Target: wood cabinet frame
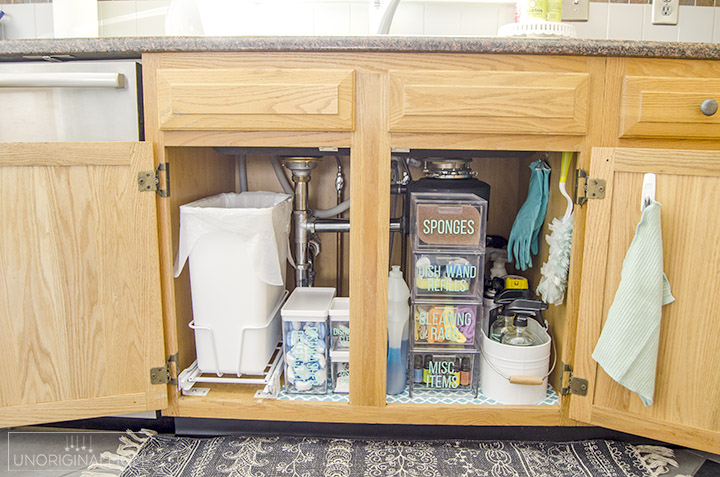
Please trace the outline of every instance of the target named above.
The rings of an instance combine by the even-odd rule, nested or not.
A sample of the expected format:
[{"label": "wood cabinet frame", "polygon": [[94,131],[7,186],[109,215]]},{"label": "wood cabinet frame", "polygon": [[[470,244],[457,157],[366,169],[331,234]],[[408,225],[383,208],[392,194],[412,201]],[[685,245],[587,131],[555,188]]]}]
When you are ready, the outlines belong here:
[{"label": "wood cabinet frame", "polygon": [[[633,81],[637,84],[682,84],[682,78],[697,78],[691,98],[700,86],[716,84],[702,79],[720,77],[720,62],[705,61],[557,56],[424,53],[227,52],[206,54],[176,53],[143,55],[146,149],[152,148],[155,165],[169,163],[171,196],[156,198],[162,314],[165,356],[179,353],[179,361],[170,364],[173,375],[193,362],[194,344],[187,324],[192,318],[188,272],[175,279],[172,272],[179,225],[179,206],[201,197],[236,189],[236,163],[213,150],[214,146],[350,148],[351,202],[350,263],[351,327],[351,375],[349,403],[305,402],[255,399],[252,386],[213,385],[208,397],[182,397],[174,386],[161,386],[144,402],[121,400],[117,411],[164,408],[162,413],[172,416],[321,422],[480,425],[572,425],[590,423],[712,451],[720,452],[720,424],[656,411],[655,415],[605,405],[608,397],[597,394],[605,378],[589,356],[601,322],[592,284],[604,263],[597,250],[590,205],[575,208],[572,257],[566,303],[547,312],[555,338],[558,366],[549,379],[557,391],[569,382],[563,364],[573,366],[575,376],[589,379],[589,396],[562,396],[557,406],[451,405],[387,404],[385,398],[385,363],[390,162],[392,148],[495,151],[546,151],[559,164],[560,151],[576,152],[574,167],[591,171],[591,156],[625,148],[629,157],[655,150],[663,161],[671,160],[674,150],[689,157],[683,164],[702,171],[708,156],[716,160],[720,145],[716,138],[690,139],[666,126],[656,138],[644,128],[638,138],[625,136],[627,115],[638,113],[637,94],[622,88],[627,78],[662,77],[663,81]],[[254,126],[246,108],[224,108],[221,85],[211,90],[213,109],[204,110],[202,102],[186,107],[184,97],[174,98],[181,114],[174,116],[161,106],[161,98],[192,93],[183,79],[183,70],[203,71],[256,71],[253,84],[234,74],[235,86],[250,84],[250,89],[234,92],[236,99],[261,91],[264,117]],[[89,410],[84,400],[41,403],[16,415],[11,406],[0,410],[14,424],[55,420],[105,413],[115,400]],[[522,77],[531,83],[534,73],[543,77],[543,86],[552,78],[574,105],[556,113],[537,103],[543,96],[525,86]],[[281,70],[285,78],[299,78],[308,96],[289,94],[285,79],[281,106],[258,79]],[[509,78],[513,89],[526,91],[530,106],[505,108],[502,101],[483,97],[484,88],[495,92]],[[438,90],[444,101],[456,101],[447,115],[440,103],[430,105],[430,119],[417,115],[419,98]],[[546,218],[561,216],[566,206],[563,198],[552,194]],[[403,84],[412,82],[410,115],[403,115]],[[313,75],[319,71],[338,72],[315,84]],[[471,78],[472,90],[447,91]],[[241,116],[236,126],[225,117],[199,118],[216,115]],[[462,103],[462,91],[473,94],[467,110]],[[703,390],[713,396],[719,391],[716,383]],[[496,121],[491,124],[464,124],[464,116],[470,121]],[[22,162],[22,150],[16,149],[11,160]],[[626,95],[632,96],[625,115],[621,114]],[[661,173],[676,174],[678,167],[660,168]],[[167,89],[167,77],[183,87]],[[335,118],[324,128],[323,115]],[[550,189],[557,189],[557,175],[553,176]],[[501,176],[507,164],[492,171]],[[714,164],[706,175],[717,176]],[[148,352],[159,356],[159,345]],[[690,122],[703,120],[689,114]],[[674,351],[682,345],[672,340]],[[543,242],[540,257],[548,248]],[[303,114],[313,118],[303,123]],[[472,79],[486,74],[489,79]]]},{"label": "wood cabinet frame", "polygon": [[[506,128],[474,133],[422,132],[390,132],[391,72],[404,71],[411,75],[421,63],[423,71],[454,72],[459,79],[484,72],[506,71],[531,78],[535,71],[545,71],[560,77],[567,72],[573,88],[580,84],[581,118],[590,118],[601,106],[604,59],[592,58],[464,55],[263,53],[243,54],[223,53],[200,57],[192,54],[153,54],[144,56],[147,138],[154,143],[157,162],[169,162],[177,181],[180,168],[173,165],[174,160],[191,169],[195,181],[192,197],[228,190],[229,183],[222,184],[211,178],[224,166],[206,149],[212,146],[299,147],[332,146],[350,148],[351,202],[350,269],[363,271],[350,275],[351,317],[351,375],[349,403],[325,403],[253,400],[254,389],[215,385],[206,400],[173,395],[167,414],[183,416],[342,422],[480,425],[572,425],[566,413],[567,399],[555,406],[425,406],[413,404],[385,404],[385,324],[387,285],[390,156],[391,148],[453,149],[503,151],[577,151],[580,167],[593,138],[600,134],[592,129],[592,122],[583,123],[582,132],[562,130],[559,134],[519,134],[512,124],[529,124],[534,118],[506,119]],[[178,73],[183,68],[200,68],[234,69],[310,68],[353,70],[355,81],[355,130],[345,133],[326,131],[256,131],[160,130],[154,76],[165,69]],[[171,187],[179,196],[159,200],[165,318],[167,349],[180,351],[181,368],[185,357],[194,353],[173,330],[186,334],[180,325],[189,315],[189,301],[177,295],[188,292],[186,284],[179,284],[169,273],[174,256],[172,228],[178,225],[174,216],[178,205],[189,198],[172,183]],[[548,313],[548,317],[558,329],[558,361],[568,361],[572,352],[574,327],[573,310],[578,305],[572,287],[566,305]],[[552,201],[548,214],[561,215],[565,205],[561,200]],[[559,365],[552,380],[558,389],[562,378]],[[575,247],[573,262],[578,263],[582,247]],[[193,166],[187,155],[194,152]]]}]

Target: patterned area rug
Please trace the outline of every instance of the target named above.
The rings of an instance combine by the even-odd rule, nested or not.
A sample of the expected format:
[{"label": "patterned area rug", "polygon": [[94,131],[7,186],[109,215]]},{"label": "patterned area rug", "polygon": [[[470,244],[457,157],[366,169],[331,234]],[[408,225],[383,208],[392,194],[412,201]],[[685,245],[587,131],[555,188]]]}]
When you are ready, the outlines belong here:
[{"label": "patterned area rug", "polygon": [[[600,440],[565,442],[477,441],[396,441],[286,437],[228,436],[212,438],[183,438],[153,435],[144,431],[145,436],[129,433],[132,439],[125,438],[118,452],[116,469],[122,477],[151,476],[193,477],[217,476],[238,477],[268,477],[277,476],[310,477],[323,476],[332,477],[359,476],[382,477],[426,477],[483,476],[494,477],[529,476],[594,477],[657,476],[667,471],[667,465],[673,465],[671,450],[662,447],[636,446],[621,442]],[[108,467],[84,475],[119,475],[103,473]]]}]

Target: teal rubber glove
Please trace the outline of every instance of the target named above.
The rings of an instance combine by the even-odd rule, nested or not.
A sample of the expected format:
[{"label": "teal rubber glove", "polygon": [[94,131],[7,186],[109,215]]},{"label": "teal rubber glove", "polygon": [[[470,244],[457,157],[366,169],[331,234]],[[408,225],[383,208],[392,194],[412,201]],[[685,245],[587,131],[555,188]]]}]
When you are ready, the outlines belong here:
[{"label": "teal rubber glove", "polygon": [[540,233],[544,224],[548,201],[549,191],[549,177],[551,169],[543,160],[540,165],[535,168],[531,174],[539,174],[542,185],[541,204],[535,223],[535,226],[532,237],[531,246],[531,251],[533,255],[538,255],[538,245]]},{"label": "teal rubber glove", "polygon": [[530,255],[530,250],[533,237],[538,235],[535,232],[536,222],[539,215],[543,200],[543,175],[541,170],[536,170],[541,161],[535,161],[530,166],[532,172],[530,178],[527,199],[520,209],[513,224],[507,248],[508,250],[508,261],[513,264],[513,256],[515,261],[515,267],[523,271],[532,266]]}]

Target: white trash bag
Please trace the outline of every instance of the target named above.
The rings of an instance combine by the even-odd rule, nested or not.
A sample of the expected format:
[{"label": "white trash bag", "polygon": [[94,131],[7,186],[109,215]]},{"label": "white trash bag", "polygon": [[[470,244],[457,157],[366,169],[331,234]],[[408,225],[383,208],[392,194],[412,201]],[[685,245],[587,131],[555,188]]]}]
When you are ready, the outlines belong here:
[{"label": "white trash bag", "polygon": [[261,374],[280,337],[280,322],[269,315],[283,294],[293,197],[284,193],[261,192],[225,193],[201,199],[180,207],[180,225],[179,248],[174,267],[175,278],[180,275],[189,257],[189,264],[193,313],[198,366],[202,372],[245,374]]}]

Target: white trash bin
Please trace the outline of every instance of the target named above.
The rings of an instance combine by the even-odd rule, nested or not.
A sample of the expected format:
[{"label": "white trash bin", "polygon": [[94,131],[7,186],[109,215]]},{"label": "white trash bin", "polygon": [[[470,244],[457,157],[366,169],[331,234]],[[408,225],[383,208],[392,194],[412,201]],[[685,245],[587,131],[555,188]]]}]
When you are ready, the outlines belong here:
[{"label": "white trash bin", "polygon": [[179,247],[174,273],[177,278],[189,257],[193,320],[189,327],[194,328],[198,368],[204,373],[225,373],[255,375],[262,374],[281,336],[281,324],[278,313],[272,313],[284,295],[288,242],[292,207],[290,195],[268,192],[223,193],[180,206],[180,228]]}]

